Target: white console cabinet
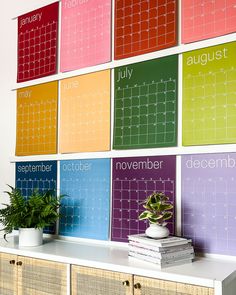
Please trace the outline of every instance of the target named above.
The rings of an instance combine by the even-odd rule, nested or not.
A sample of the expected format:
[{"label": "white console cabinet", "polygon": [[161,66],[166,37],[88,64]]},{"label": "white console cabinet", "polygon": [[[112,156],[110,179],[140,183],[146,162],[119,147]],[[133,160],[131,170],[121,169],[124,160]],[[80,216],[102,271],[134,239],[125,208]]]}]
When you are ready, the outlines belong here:
[{"label": "white console cabinet", "polygon": [[101,242],[97,243],[84,241],[78,242],[45,239],[43,246],[28,248],[18,248],[18,237],[11,237],[8,242],[0,240],[0,295],[45,295],[50,294],[65,295],[158,295],[236,295],[236,261],[216,258],[197,258],[193,263],[160,269],[154,264],[128,257],[127,245],[121,245],[110,242]]}]

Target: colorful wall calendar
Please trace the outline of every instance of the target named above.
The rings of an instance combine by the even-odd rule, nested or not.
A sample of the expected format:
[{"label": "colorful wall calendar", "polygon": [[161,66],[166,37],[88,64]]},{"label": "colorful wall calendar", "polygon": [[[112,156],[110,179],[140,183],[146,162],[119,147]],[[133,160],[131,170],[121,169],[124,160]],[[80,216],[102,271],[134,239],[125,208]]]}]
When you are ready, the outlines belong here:
[{"label": "colorful wall calendar", "polygon": [[182,32],[182,43],[187,43],[215,37],[231,33],[236,31],[236,17],[235,0],[229,0],[225,1],[217,0],[182,0]]},{"label": "colorful wall calendar", "polygon": [[63,161],[60,162],[60,189],[61,193],[66,195],[62,200],[62,207],[61,211],[62,217],[60,218],[59,231],[60,235],[94,239],[107,240],[109,236],[110,203],[110,159],[95,159],[93,160],[85,160]]},{"label": "colorful wall calendar", "polygon": [[[113,197],[112,204],[112,240],[116,241],[125,242],[127,241],[127,236],[131,234],[143,233],[148,225],[147,221],[139,221],[138,216],[144,209],[141,203],[146,197],[154,192],[164,192],[170,199],[173,204],[175,203],[175,174],[176,168],[175,166],[176,160],[175,156],[156,156],[152,157],[143,157],[121,158],[113,159],[113,163],[112,196]],[[174,234],[175,222],[173,217],[168,224],[171,234]]]},{"label": "colorful wall calendar", "polygon": [[[16,176],[15,180],[16,184],[16,188],[20,189],[23,196],[28,197],[32,194],[34,190],[38,189],[39,191],[43,191],[48,190],[55,191],[56,196],[57,182],[57,161],[36,161],[34,162],[20,162],[16,163]],[[55,233],[55,225],[45,227],[44,232],[47,233],[51,233],[51,234]]]},{"label": "colorful wall calendar", "polygon": [[174,146],[176,145],[177,131],[177,115],[178,57],[177,55],[167,57],[163,58],[130,65],[115,69],[115,103],[114,126],[114,140],[113,147],[116,149],[123,149]]},{"label": "colorful wall calendar", "polygon": [[109,70],[89,74],[67,79],[61,81],[61,106],[60,129],[60,152],[64,153],[71,152],[100,151],[110,150],[110,70]]},{"label": "colorful wall calendar", "polygon": [[29,87],[22,88],[17,90],[17,117],[16,140],[16,155],[18,156],[42,154],[52,154],[57,152],[57,117],[58,81],[52,82]]},{"label": "colorful wall calendar", "polygon": [[62,0],[62,16],[61,39],[61,61],[60,70],[63,72],[99,64],[107,62],[111,60],[111,0],[77,0],[73,1],[69,0]]},{"label": "colorful wall calendar", "polygon": [[18,65],[17,82],[21,82],[42,77],[56,73],[57,69],[57,52],[58,30],[58,2],[54,3],[20,16],[18,18]]},{"label": "colorful wall calendar", "polygon": [[236,42],[232,42],[225,44],[211,47],[186,53],[183,54],[183,145],[219,144],[236,142],[236,106],[235,102],[236,82]]},{"label": "colorful wall calendar", "polygon": [[196,155],[182,156],[182,235],[186,237],[192,238],[195,250],[207,253],[213,253],[229,255],[236,255],[236,234],[235,230],[236,222],[236,170],[236,154],[218,154]]},{"label": "colorful wall calendar", "polygon": [[177,0],[162,0],[164,1],[154,0],[150,1],[146,0],[141,1],[133,0],[126,1],[122,0],[115,0],[115,59],[119,59],[142,54],[170,47],[176,45],[177,41]]}]

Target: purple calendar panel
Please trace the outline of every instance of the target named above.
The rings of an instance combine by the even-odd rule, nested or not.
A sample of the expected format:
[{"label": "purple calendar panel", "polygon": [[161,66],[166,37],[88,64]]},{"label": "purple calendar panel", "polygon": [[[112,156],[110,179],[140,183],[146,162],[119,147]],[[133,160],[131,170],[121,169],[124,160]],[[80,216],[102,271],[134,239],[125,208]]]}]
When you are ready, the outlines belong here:
[{"label": "purple calendar panel", "polygon": [[200,252],[230,255],[236,255],[236,165],[236,153],[223,154],[191,155],[182,157],[182,235],[192,239],[196,251]]},{"label": "purple calendar panel", "polygon": [[[112,207],[112,218],[111,239],[114,241],[127,242],[127,236],[131,234],[143,233],[149,224],[147,221],[139,221],[138,216],[144,209],[141,203],[146,197],[155,191],[159,192],[163,192],[168,196],[173,204],[175,203],[175,189],[176,167],[176,156],[153,156],[151,157],[139,157],[119,158],[113,159],[113,172]],[[174,234],[174,215],[168,224],[171,234]]]}]

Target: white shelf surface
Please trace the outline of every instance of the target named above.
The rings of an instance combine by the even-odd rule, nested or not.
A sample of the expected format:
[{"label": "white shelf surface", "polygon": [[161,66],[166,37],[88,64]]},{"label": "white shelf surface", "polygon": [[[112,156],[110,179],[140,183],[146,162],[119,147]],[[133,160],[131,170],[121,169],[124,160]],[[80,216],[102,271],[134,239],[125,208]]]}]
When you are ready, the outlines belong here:
[{"label": "white shelf surface", "polygon": [[183,283],[205,286],[214,288],[216,286],[227,283],[236,277],[236,261],[231,261],[213,258],[198,258],[192,263],[166,268],[160,270],[157,265],[128,257],[128,249],[127,244],[118,246],[113,243],[98,244],[86,242],[75,242],[44,238],[44,245],[37,247],[26,247],[18,248],[18,236],[8,237],[8,243],[3,239],[0,240],[0,252],[30,257],[34,258],[50,260],[65,263],[97,268],[121,272],[137,275],[166,280],[177,281]]},{"label": "white shelf surface", "polygon": [[194,146],[157,148],[138,149],[122,150],[115,150],[96,152],[88,152],[74,153],[62,154],[58,153],[58,154],[43,155],[21,156],[14,156],[9,159],[11,163],[17,162],[34,161],[59,160],[91,159],[98,158],[108,158],[127,157],[150,156],[175,155],[201,154],[210,153],[227,153],[236,152],[236,144],[226,144],[222,145],[217,145]]},{"label": "white shelf surface", "polygon": [[165,49],[156,51],[149,53],[123,59],[119,60],[113,60],[107,63],[97,65],[76,70],[72,71],[64,72],[60,72],[56,74],[49,76],[20,83],[15,83],[11,89],[14,90],[43,83],[59,80],[95,72],[103,70],[112,69],[118,67],[140,62],[154,59],[168,56],[177,54],[181,54],[189,51],[196,50],[208,47],[222,44],[232,42],[236,40],[236,33],[231,33],[231,34],[204,40],[187,44],[182,44],[178,45]]}]

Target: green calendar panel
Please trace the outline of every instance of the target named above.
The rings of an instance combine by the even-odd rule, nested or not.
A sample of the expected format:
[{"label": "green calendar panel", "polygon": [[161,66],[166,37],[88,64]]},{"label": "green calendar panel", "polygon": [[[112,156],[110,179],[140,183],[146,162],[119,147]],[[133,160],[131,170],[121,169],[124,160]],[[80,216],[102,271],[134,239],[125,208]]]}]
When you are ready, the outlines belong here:
[{"label": "green calendar panel", "polygon": [[113,149],[127,149],[176,146],[177,142],[177,110],[178,76],[178,56],[174,55],[167,57],[148,61],[121,67],[115,69],[115,91],[114,124],[114,128]]},{"label": "green calendar panel", "polygon": [[224,44],[193,51],[183,54],[183,141],[183,145],[198,145],[213,144],[236,143],[236,42],[232,42]]}]

